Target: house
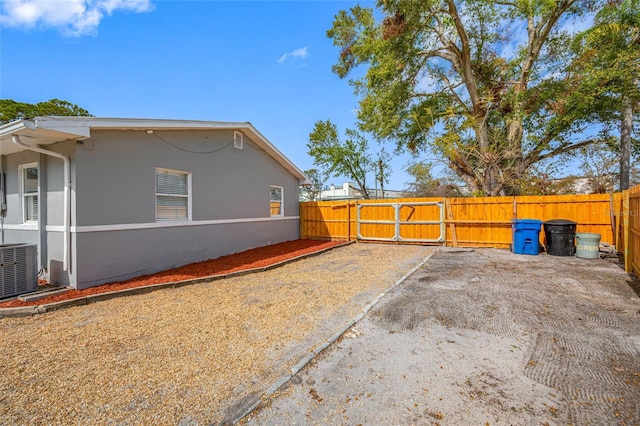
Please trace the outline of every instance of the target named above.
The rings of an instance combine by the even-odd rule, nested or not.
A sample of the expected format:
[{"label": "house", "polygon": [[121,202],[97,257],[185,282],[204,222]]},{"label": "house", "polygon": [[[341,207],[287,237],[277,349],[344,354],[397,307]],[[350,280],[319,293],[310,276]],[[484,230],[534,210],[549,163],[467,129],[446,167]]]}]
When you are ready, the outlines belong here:
[{"label": "house", "polygon": [[[324,201],[339,200],[362,199],[364,198],[361,191],[353,183],[345,182],[340,188],[332,185],[327,189],[323,190],[319,195],[319,199]],[[384,190],[384,192],[376,188],[368,188],[367,191],[371,199],[379,199],[383,198],[387,199],[400,198],[405,197],[405,192],[396,190]]]},{"label": "house", "polygon": [[307,181],[306,176],[251,124],[230,122],[76,117],[38,117],[13,122],[0,126],[0,160],[1,172],[0,232],[3,244],[18,243],[37,244],[39,269],[52,284],[67,285],[80,289],[151,273],[248,249],[299,238],[298,187]]}]

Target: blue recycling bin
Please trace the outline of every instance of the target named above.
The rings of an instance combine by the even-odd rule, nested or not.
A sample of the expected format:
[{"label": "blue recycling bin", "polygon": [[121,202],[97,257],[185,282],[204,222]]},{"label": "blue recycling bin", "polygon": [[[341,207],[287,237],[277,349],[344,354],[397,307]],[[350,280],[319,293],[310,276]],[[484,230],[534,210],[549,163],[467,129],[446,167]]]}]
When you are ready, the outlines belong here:
[{"label": "blue recycling bin", "polygon": [[512,233],[513,239],[512,248],[512,252],[517,254],[538,255],[539,253],[539,234],[541,230],[542,224],[541,220],[529,219],[512,220]]}]

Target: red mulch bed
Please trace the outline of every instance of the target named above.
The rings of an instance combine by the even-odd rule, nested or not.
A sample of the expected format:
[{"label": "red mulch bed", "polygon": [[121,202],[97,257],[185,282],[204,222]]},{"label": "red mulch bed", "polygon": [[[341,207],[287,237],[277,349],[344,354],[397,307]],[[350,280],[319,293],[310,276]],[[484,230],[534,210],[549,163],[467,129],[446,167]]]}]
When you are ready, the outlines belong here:
[{"label": "red mulch bed", "polygon": [[61,294],[49,296],[32,302],[26,302],[15,299],[10,301],[0,302],[0,308],[40,305],[66,300],[80,298],[85,296],[157,284],[167,283],[225,274],[245,270],[264,267],[306,254],[312,253],[345,243],[341,241],[294,240],[277,244],[251,249],[246,251],[187,265],[177,268],[135,278],[126,281],[110,283],[81,290],[71,290]]}]

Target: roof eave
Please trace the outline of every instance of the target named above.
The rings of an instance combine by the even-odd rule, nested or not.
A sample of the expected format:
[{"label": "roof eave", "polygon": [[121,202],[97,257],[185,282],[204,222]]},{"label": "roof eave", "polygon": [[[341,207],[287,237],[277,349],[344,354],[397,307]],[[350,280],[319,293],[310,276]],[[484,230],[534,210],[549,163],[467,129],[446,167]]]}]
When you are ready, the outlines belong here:
[{"label": "roof eave", "polygon": [[280,164],[291,173],[298,178],[300,185],[308,185],[311,183],[307,176],[299,169],[282,153],[261,134],[250,122],[242,123],[241,130],[245,130],[253,136],[255,141],[256,140],[263,145],[262,147],[271,157],[281,159]]},{"label": "roof eave", "polygon": [[26,148],[13,144],[12,139],[13,136],[20,136],[27,145],[47,145],[67,140],[77,140],[84,139],[90,136],[90,129],[82,127],[68,128],[61,130],[53,128],[40,127],[37,119],[22,119],[0,126],[0,155],[6,155],[26,150]]},{"label": "roof eave", "polygon": [[255,142],[288,171],[298,179],[300,185],[309,185],[311,180],[299,169],[281,152],[249,122],[226,122],[183,120],[146,119],[128,119],[84,117],[35,117],[37,118],[20,120],[0,126],[0,137],[17,134],[23,135],[27,137],[37,138],[39,134],[46,132],[49,139],[52,135],[59,135],[59,141],[71,139],[81,139],[90,138],[91,130],[110,129],[135,130],[176,130],[197,129],[236,130],[245,131]]}]

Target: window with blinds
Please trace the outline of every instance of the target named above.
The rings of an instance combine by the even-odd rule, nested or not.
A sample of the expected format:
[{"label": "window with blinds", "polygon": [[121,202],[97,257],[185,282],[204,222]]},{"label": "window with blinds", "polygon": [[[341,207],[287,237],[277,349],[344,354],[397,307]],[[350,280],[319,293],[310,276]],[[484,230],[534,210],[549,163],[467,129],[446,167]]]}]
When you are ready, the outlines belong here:
[{"label": "window with blinds", "polygon": [[38,192],[38,170],[37,163],[32,163],[19,166],[21,179],[21,191],[23,202],[23,222],[37,222],[38,220],[39,207]]},{"label": "window with blinds", "polygon": [[156,168],[156,220],[188,220],[190,217],[189,207],[190,187],[190,174],[185,172]]},{"label": "window with blinds", "polygon": [[283,188],[278,186],[270,186],[270,216],[283,216]]}]

